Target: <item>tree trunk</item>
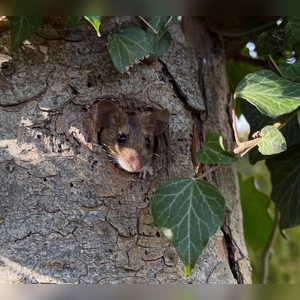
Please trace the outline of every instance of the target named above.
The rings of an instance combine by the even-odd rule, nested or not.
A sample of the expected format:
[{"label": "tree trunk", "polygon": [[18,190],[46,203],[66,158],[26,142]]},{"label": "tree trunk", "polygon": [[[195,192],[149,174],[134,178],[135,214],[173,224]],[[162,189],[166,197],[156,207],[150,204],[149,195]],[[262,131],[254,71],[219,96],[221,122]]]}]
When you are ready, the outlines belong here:
[{"label": "tree trunk", "polygon": [[[175,283],[250,283],[250,267],[243,239],[242,220],[236,171],[234,166],[219,167],[208,179],[218,186],[225,199],[228,208],[224,225],[210,240],[189,278],[185,277],[182,265],[173,247],[154,224],[151,214],[151,197],[156,188],[165,181],[180,176],[193,176],[197,164],[195,153],[203,144],[208,132],[218,132],[223,136],[227,149],[233,149],[233,141],[230,117],[230,100],[225,67],[225,54],[216,38],[207,31],[198,18],[183,18],[182,27],[173,24],[170,30],[173,38],[171,48],[157,61],[135,65],[128,74],[119,74],[113,66],[106,47],[108,34],[123,22],[137,23],[138,19],[119,18],[118,23],[112,20],[101,26],[102,38],[97,38],[95,31],[89,26],[70,29],[60,24],[59,19],[46,20],[40,29],[16,51],[10,51],[9,31],[2,26],[0,40],[0,60],[2,68],[0,75],[0,170],[0,283],[7,283]],[[172,112],[168,130],[158,139],[157,152],[152,164],[154,175],[143,180],[133,173],[129,173],[116,167],[94,141],[95,133],[94,119],[97,100],[110,98],[123,109],[138,111],[167,108]]]}]

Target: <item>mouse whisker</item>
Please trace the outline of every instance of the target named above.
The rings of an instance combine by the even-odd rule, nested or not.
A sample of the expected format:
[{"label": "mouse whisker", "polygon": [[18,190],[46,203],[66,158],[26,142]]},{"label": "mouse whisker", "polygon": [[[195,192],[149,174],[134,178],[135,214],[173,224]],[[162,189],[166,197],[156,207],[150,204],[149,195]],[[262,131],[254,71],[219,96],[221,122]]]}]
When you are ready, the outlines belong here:
[{"label": "mouse whisker", "polygon": [[105,143],[101,142],[100,144],[103,146],[107,147],[109,146]]}]

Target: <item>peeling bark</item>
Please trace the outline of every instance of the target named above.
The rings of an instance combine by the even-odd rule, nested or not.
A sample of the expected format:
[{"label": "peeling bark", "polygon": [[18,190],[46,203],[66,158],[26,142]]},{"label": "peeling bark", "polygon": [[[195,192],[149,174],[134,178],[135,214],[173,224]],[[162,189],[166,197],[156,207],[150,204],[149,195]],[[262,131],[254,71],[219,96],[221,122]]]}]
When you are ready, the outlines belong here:
[{"label": "peeling bark", "polygon": [[[162,182],[180,176],[193,176],[195,164],[192,155],[203,143],[207,134],[212,131],[221,133],[230,149],[233,145],[229,111],[230,106],[225,67],[225,57],[221,49],[201,24],[196,25],[204,32],[198,42],[208,48],[205,57],[187,40],[180,27],[175,25],[170,29],[173,39],[171,49],[155,63],[137,65],[127,74],[119,74],[112,65],[106,46],[106,39],[109,32],[118,25],[112,20],[102,26],[102,37],[98,39],[92,27],[83,26],[72,30],[56,23],[46,23],[19,49],[13,52],[9,48],[9,31],[0,33],[0,61],[2,68],[0,75],[0,199],[0,283],[178,283],[235,283],[250,282],[250,269],[243,238],[241,215],[236,174],[234,166],[220,168],[208,179],[219,187],[231,212],[223,228],[213,236],[199,259],[191,276],[186,278],[176,252],[153,222],[150,207],[152,194]],[[153,162],[154,176],[145,180],[139,179],[137,174],[131,174],[116,167],[93,141],[93,119],[96,101],[108,98],[112,99],[123,109],[140,111],[167,108],[172,112],[169,130],[158,140],[157,153]],[[185,21],[184,32],[189,38],[188,25]],[[233,271],[233,264],[238,264],[239,268]]]}]

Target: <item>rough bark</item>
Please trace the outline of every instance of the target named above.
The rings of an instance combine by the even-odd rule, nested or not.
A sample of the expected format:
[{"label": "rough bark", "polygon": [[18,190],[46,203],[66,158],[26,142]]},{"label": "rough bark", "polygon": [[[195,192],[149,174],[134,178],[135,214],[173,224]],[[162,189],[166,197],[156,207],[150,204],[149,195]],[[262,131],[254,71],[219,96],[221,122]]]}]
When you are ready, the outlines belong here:
[{"label": "rough bark", "polygon": [[[130,70],[130,74],[119,74],[113,67],[106,46],[107,35],[124,20],[120,18],[117,23],[113,20],[102,26],[102,37],[98,39],[92,27],[87,26],[71,29],[52,21],[45,24],[15,52],[10,50],[9,30],[2,30],[0,40],[0,123],[0,283],[172,283],[235,283],[250,282],[250,268],[243,240],[242,223],[236,172],[234,166],[218,168],[208,179],[219,187],[227,202],[228,211],[224,225],[210,240],[189,279],[184,276],[183,267],[174,249],[153,223],[150,206],[152,194],[162,182],[180,176],[193,176],[196,167],[195,152],[204,142],[206,135],[212,131],[222,134],[228,148],[232,148],[233,142],[230,121],[230,105],[225,66],[225,55],[217,41],[196,18],[186,18],[183,23],[183,30],[178,26],[172,26],[172,46],[164,56],[156,62],[139,64]],[[161,155],[153,160],[154,176],[143,180],[114,166],[108,158],[92,140],[95,102],[108,98],[112,99],[124,109],[139,111],[168,108],[172,114],[169,129],[158,141],[157,151]],[[135,18],[124,22],[138,22]]]}]

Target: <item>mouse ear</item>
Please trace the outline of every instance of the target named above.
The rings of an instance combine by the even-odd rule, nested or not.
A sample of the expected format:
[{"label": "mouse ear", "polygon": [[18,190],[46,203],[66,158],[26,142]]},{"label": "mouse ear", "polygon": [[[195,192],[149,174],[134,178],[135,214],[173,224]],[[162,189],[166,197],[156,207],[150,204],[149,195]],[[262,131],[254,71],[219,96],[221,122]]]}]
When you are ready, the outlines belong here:
[{"label": "mouse ear", "polygon": [[98,103],[98,117],[100,122],[103,127],[107,128],[113,125],[120,125],[120,124],[124,118],[124,112],[116,105],[111,101],[109,100],[102,100],[102,101]]},{"label": "mouse ear", "polygon": [[154,122],[154,128],[153,133],[154,131],[154,136],[161,134],[167,127],[169,124],[170,115],[170,111],[168,109],[164,109],[153,113],[151,118]]}]

